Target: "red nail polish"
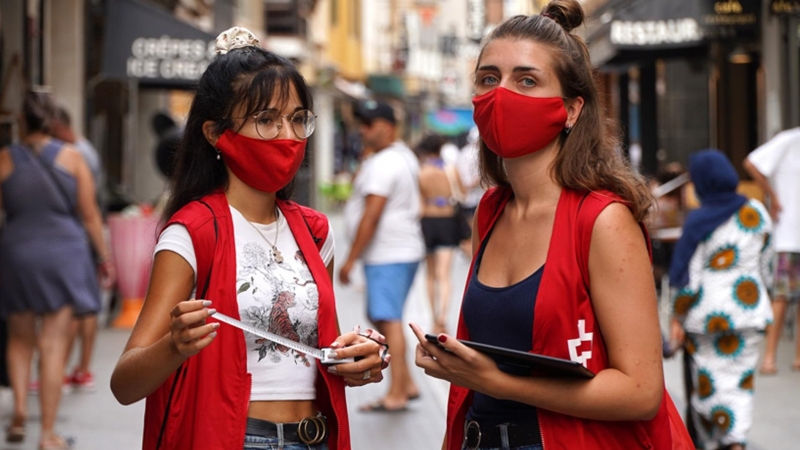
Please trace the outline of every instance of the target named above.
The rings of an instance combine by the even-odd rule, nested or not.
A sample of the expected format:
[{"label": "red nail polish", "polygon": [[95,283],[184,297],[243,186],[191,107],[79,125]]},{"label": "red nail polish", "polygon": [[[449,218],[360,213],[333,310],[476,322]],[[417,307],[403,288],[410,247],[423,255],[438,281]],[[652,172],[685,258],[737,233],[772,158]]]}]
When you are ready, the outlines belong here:
[{"label": "red nail polish", "polygon": [[439,342],[443,343],[447,341],[447,336],[443,334],[441,335],[439,335],[438,338]]}]

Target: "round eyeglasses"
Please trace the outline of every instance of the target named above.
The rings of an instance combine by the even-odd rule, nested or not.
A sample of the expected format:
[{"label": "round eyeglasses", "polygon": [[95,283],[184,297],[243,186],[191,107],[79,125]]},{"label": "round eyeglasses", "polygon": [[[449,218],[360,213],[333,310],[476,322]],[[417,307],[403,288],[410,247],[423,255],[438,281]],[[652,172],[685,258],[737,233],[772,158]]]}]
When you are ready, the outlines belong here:
[{"label": "round eyeglasses", "polygon": [[258,135],[263,139],[267,140],[276,138],[280,134],[283,124],[283,120],[286,119],[294,133],[300,139],[305,139],[312,135],[315,129],[316,123],[316,116],[312,111],[303,109],[290,114],[280,115],[277,111],[271,110],[265,110],[251,116],[254,120]]}]

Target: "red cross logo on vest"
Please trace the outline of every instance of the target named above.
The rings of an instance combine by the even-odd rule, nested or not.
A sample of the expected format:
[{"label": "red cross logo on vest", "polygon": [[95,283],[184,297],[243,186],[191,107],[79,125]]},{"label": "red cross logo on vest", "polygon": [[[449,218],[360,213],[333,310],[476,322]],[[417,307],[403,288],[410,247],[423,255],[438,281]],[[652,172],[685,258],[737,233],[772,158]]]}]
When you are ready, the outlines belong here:
[{"label": "red cross logo on vest", "polygon": [[585,320],[579,320],[577,324],[578,332],[578,338],[568,340],[568,347],[571,361],[577,362],[581,364],[585,367],[587,366],[587,361],[592,357],[591,344],[590,346],[590,350],[583,351],[578,355],[578,350],[582,343],[585,342],[591,343],[593,336],[593,332],[587,333],[585,331]]}]

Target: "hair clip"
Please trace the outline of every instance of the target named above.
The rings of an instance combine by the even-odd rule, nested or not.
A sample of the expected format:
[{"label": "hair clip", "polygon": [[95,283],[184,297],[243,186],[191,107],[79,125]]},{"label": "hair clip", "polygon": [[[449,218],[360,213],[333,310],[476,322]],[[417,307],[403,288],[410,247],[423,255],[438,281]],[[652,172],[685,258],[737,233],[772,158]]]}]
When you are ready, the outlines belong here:
[{"label": "hair clip", "polygon": [[234,49],[249,47],[256,47],[260,46],[259,39],[247,28],[235,26],[223,32],[216,38],[215,47],[216,53],[219,55],[223,55]]},{"label": "hair clip", "polygon": [[543,17],[549,18],[553,20],[554,20],[553,16],[549,13],[546,12],[539,14]]}]

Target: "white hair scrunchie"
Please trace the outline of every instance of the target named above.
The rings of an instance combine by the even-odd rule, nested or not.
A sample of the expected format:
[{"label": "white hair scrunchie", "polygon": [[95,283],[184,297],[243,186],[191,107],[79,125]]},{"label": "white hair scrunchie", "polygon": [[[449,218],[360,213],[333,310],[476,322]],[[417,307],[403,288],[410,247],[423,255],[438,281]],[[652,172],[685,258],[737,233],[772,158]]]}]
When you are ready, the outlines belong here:
[{"label": "white hair scrunchie", "polygon": [[223,32],[216,38],[215,47],[216,53],[219,55],[223,55],[234,49],[248,47],[252,46],[256,47],[260,46],[259,39],[247,28],[235,26]]}]

